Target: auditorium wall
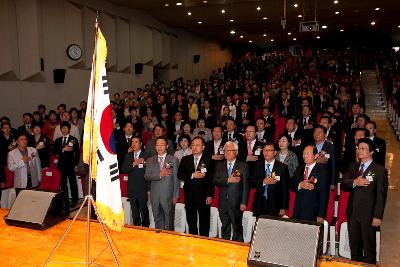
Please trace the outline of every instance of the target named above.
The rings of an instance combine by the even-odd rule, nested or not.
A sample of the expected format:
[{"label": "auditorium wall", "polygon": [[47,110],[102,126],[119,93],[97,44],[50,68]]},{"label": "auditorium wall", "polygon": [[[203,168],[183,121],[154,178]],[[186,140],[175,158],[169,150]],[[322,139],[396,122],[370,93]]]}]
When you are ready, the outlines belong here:
[{"label": "auditorium wall", "polygon": [[[0,0],[0,35],[3,39],[0,43],[0,116],[7,115],[12,119],[13,127],[21,124],[21,113],[34,111],[39,103],[45,103],[48,109],[54,109],[58,103],[65,103],[68,107],[77,106],[81,100],[86,100],[89,82],[94,43],[94,27],[96,11],[99,11],[100,25],[107,41],[108,49],[107,63],[109,86],[112,93],[125,90],[133,90],[153,81],[153,70],[156,69],[159,77],[166,82],[181,77],[188,79],[198,79],[209,76],[210,71],[230,61],[232,56],[229,48],[222,51],[219,42],[198,37],[181,29],[169,28],[156,20],[144,12],[115,5],[103,0]],[[71,44],[77,44],[82,48],[83,54],[79,60],[73,61],[67,57],[66,48]],[[53,69],[66,69],[64,83],[53,83]],[[135,66],[138,62],[144,65],[142,74],[135,74]],[[193,55],[200,55],[200,63],[194,64]]]}]

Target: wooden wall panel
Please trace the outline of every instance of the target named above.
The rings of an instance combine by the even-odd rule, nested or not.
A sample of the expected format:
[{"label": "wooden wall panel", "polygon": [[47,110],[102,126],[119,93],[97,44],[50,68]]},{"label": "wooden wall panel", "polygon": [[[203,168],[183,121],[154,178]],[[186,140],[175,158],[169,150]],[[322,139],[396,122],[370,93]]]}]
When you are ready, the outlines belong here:
[{"label": "wooden wall panel", "polygon": [[116,23],[117,21],[117,71],[123,71],[130,67],[130,56],[131,58],[130,51],[130,34],[129,23],[123,19],[117,18]]}]

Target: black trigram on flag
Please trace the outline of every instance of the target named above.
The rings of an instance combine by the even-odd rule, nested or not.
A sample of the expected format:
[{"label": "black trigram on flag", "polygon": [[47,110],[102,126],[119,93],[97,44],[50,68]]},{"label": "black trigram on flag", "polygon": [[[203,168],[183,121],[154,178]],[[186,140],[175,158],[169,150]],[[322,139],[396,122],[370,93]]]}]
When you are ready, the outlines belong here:
[{"label": "black trigram on flag", "polygon": [[107,94],[109,94],[108,85],[107,79],[105,75],[101,76],[101,79],[104,92],[105,96]]},{"label": "black trigram on flag", "polygon": [[[116,162],[110,165],[109,166],[111,180],[112,182],[119,179],[119,176],[118,163]],[[97,151],[98,160],[101,162],[105,161],[104,160],[104,158],[99,149]]]}]

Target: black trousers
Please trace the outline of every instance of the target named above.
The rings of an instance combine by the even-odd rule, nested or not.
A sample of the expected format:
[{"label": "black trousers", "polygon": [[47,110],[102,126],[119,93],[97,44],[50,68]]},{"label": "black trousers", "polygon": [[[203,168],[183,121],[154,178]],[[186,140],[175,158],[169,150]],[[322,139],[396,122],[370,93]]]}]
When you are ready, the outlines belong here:
[{"label": "black trousers", "polygon": [[376,264],[376,228],[371,225],[372,220],[360,220],[354,219],[350,217],[348,220],[348,225],[349,241],[351,252],[351,259],[355,261],[363,262],[371,264]]},{"label": "black trousers", "polygon": [[224,202],[224,204],[220,203],[219,210],[219,216],[222,224],[221,231],[221,236],[223,239],[230,240],[231,232],[233,232],[232,236],[232,240],[235,241],[243,242],[243,232],[242,221],[243,213],[240,209],[240,205],[235,206],[231,203]]},{"label": "black trousers", "polygon": [[71,167],[67,167],[60,169],[61,175],[61,188],[67,195],[68,197],[68,185],[67,181],[69,181],[70,188],[71,192],[71,202],[73,203],[77,203],[78,201],[78,189],[77,185],[76,174],[73,166]]},{"label": "black trousers", "polygon": [[[32,187],[32,181],[31,176],[29,173],[27,176],[27,184],[26,188],[15,188],[16,194],[17,197],[19,193],[23,190],[27,189],[31,189]],[[1,195],[0,193],[0,197],[1,199]]]},{"label": "black trousers", "polygon": [[[210,205],[206,205],[206,201],[204,198],[204,203],[197,203],[193,201],[185,201],[186,217],[189,228],[189,234],[198,235],[209,237],[210,221]],[[199,228],[198,226],[197,222],[199,224]]]},{"label": "black trousers", "polygon": [[149,213],[147,205],[147,198],[145,197],[137,197],[133,195],[128,195],[131,207],[132,217],[134,226],[138,226],[149,227],[150,223],[149,218]]}]

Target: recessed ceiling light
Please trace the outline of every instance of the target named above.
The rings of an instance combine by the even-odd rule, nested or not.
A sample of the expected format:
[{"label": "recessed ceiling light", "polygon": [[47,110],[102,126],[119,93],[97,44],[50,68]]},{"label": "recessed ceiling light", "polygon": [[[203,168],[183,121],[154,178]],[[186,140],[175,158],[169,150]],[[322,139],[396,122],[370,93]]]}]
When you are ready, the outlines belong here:
[{"label": "recessed ceiling light", "polygon": [[176,6],[182,6],[183,5],[182,2],[178,2],[177,1]]},{"label": "recessed ceiling light", "polygon": [[260,5],[259,7],[258,5],[256,9],[258,10],[256,11],[258,11],[262,10],[261,9]]},{"label": "recessed ceiling light", "polygon": [[318,39],[320,39],[320,36],[315,37]]},{"label": "recessed ceiling light", "polygon": [[294,41],[296,41],[298,39],[294,37],[293,40]]},{"label": "recessed ceiling light", "polygon": [[322,29],[327,29],[327,25],[324,25],[323,24]]},{"label": "recessed ceiling light", "polygon": [[291,32],[286,33],[290,36],[291,34]]},{"label": "recessed ceiling light", "polygon": [[344,29],[340,29],[340,32],[344,32]]},{"label": "recessed ceiling light", "polygon": [[236,33],[235,30],[231,30],[230,33],[232,35],[234,35]]},{"label": "recessed ceiling light", "polygon": [[338,11],[336,11],[335,14],[337,15],[341,12]]},{"label": "recessed ceiling light", "polygon": [[227,13],[226,12],[225,9],[222,9],[221,12],[223,14]]},{"label": "recessed ceiling light", "polygon": [[228,20],[231,22],[234,22],[234,20],[232,19]]},{"label": "recessed ceiling light", "polygon": [[165,7],[168,7],[170,5],[167,3],[165,3]]},{"label": "recessed ceiling light", "polygon": [[206,2],[208,1],[204,0],[203,3],[208,3]]},{"label": "recessed ceiling light", "polygon": [[201,24],[202,24],[202,21],[199,21],[196,23]]},{"label": "recessed ceiling light", "polygon": [[249,43],[252,43],[254,41],[250,40],[249,39]]},{"label": "recessed ceiling light", "polygon": [[264,33],[263,36],[266,37],[268,35]]},{"label": "recessed ceiling light", "polygon": [[265,20],[269,19],[266,17],[261,18],[264,20]]},{"label": "recessed ceiling light", "polygon": [[374,11],[379,11],[381,9],[378,7],[374,9],[376,10]]},{"label": "recessed ceiling light", "polygon": [[191,16],[193,14],[191,12],[187,12],[187,15]]},{"label": "recessed ceiling light", "polygon": [[375,21],[372,21],[370,24],[373,26],[376,24]]},{"label": "recessed ceiling light", "polygon": [[332,2],[335,4],[338,4],[339,2],[340,1],[336,0]]},{"label": "recessed ceiling light", "polygon": [[396,26],[399,28],[400,28],[400,25]]},{"label": "recessed ceiling light", "polygon": [[274,39],[269,40],[272,42],[274,42]]},{"label": "recessed ceiling light", "polygon": [[242,39],[245,37],[242,35],[238,36]]},{"label": "recessed ceiling light", "polygon": [[299,13],[298,18],[302,18],[302,15],[300,14]]},{"label": "recessed ceiling light", "polygon": [[298,4],[296,3],[293,5],[296,9],[298,6]]}]

